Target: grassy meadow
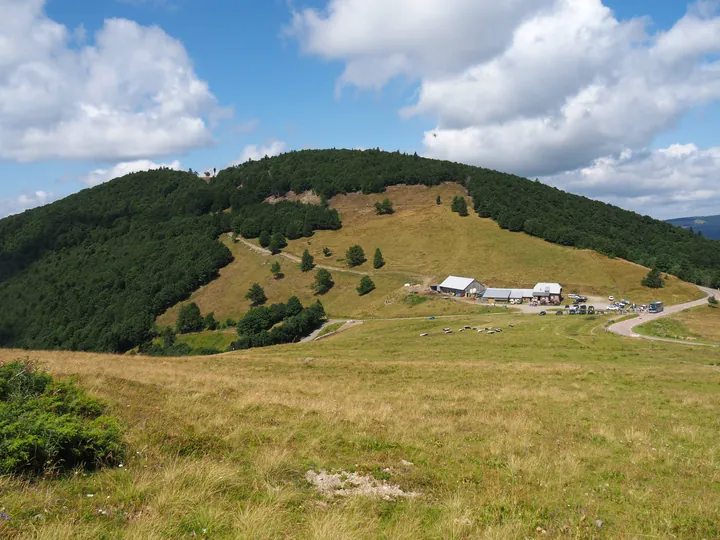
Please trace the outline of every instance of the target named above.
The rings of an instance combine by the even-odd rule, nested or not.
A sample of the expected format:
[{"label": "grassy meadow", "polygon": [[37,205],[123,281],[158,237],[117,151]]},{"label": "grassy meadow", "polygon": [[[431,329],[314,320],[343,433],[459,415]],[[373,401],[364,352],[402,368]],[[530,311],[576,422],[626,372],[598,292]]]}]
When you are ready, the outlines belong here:
[{"label": "grassy meadow", "polygon": [[720,308],[712,308],[707,305],[682,311],[663,318],[648,322],[636,328],[639,333],[650,336],[664,338],[716,343],[720,343]]},{"label": "grassy meadow", "polygon": [[[51,480],[0,479],[0,528],[1,538],[309,538],[313,539],[374,538],[717,538],[720,534],[720,415],[718,355],[713,349],[622,338],[605,332],[603,317],[542,317],[507,313],[436,320],[370,321],[316,343],[282,346],[203,358],[117,357],[80,353],[0,351],[2,361],[28,355],[45,363],[54,375],[71,376],[93,394],[106,399],[127,428],[129,455],[121,468]],[[305,479],[307,471],[350,471],[420,494],[414,498],[324,497]],[[493,335],[457,331],[466,324],[505,330]],[[447,325],[457,332],[451,335],[441,333]]]}]

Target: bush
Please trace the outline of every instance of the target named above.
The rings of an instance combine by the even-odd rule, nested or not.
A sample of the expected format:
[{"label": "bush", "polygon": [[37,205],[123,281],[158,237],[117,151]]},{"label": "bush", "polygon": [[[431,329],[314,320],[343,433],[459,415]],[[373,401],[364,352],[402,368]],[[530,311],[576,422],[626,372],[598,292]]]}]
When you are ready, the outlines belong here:
[{"label": "bush", "polygon": [[181,307],[176,324],[176,333],[183,334],[202,331],[204,327],[204,321],[199,308],[196,303],[193,302]]},{"label": "bush", "polygon": [[323,253],[325,257],[329,257],[332,256],[332,252],[328,247],[324,247],[323,249]]},{"label": "bush", "polygon": [[361,297],[369,293],[375,289],[375,284],[369,276],[364,276],[360,282],[360,286],[356,289]]},{"label": "bush", "polygon": [[346,255],[346,260],[349,266],[352,267],[358,266],[366,261],[364,251],[360,245],[354,245],[347,250]]},{"label": "bush", "polygon": [[280,252],[283,248],[287,246],[287,241],[285,237],[282,233],[276,233],[272,235],[268,248],[272,254],[276,254]]},{"label": "bush", "polygon": [[270,270],[276,280],[284,277],[284,275],[281,270],[281,266],[279,262],[275,261],[271,266]]},{"label": "bush", "polygon": [[643,286],[651,288],[662,288],[664,284],[661,273],[657,268],[652,268],[646,276],[641,282]]},{"label": "bush", "polygon": [[206,330],[215,331],[218,327],[218,323],[214,315],[214,311],[205,316],[204,321],[204,327]]},{"label": "bush", "polygon": [[0,365],[0,474],[24,473],[29,474],[57,473],[79,467],[90,469],[117,462],[123,455],[122,431],[117,420],[106,415],[106,406],[101,402],[86,395],[84,391],[68,381],[57,381],[28,361],[16,361]]},{"label": "bush", "polygon": [[389,215],[394,213],[392,202],[386,198],[381,202],[375,203],[375,207],[377,215]]},{"label": "bush", "polygon": [[441,198],[442,197],[438,196],[436,198],[436,205],[441,205],[442,203]]},{"label": "bush", "polygon": [[708,303],[711,308],[717,308],[717,307],[719,303],[715,296],[710,296],[708,299]]},{"label": "bush", "polygon": [[468,216],[467,204],[465,198],[461,196],[455,196],[452,203],[451,208],[452,212],[457,212],[460,216],[464,217]]}]

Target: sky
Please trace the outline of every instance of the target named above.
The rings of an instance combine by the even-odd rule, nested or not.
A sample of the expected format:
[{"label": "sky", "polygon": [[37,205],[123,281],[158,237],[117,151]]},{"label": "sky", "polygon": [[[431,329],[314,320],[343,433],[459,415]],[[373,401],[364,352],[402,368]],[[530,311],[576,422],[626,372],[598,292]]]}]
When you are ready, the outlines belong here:
[{"label": "sky", "polygon": [[689,4],[672,0],[206,0],[0,0],[0,217],[41,205],[128,173],[163,166],[204,172],[287,151],[309,148],[379,148],[462,162],[521,175],[661,219],[720,213],[720,75],[720,0],[700,0]]}]

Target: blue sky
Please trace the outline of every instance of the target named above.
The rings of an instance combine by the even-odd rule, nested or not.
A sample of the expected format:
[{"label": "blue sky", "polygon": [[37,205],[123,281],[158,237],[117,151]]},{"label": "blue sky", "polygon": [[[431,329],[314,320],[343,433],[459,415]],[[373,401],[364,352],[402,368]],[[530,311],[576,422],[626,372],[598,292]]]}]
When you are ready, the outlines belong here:
[{"label": "blue sky", "polygon": [[[464,72],[500,58],[521,25],[534,17],[567,17],[554,0],[544,0],[546,13],[528,12],[527,19],[512,23],[503,43],[492,54],[481,51],[488,43],[477,43],[478,51],[456,51],[442,32],[456,20],[438,21],[437,33],[426,36],[430,46],[412,41],[379,45],[353,42],[348,21],[325,11],[328,1],[255,0],[199,2],[195,0],[132,0],[95,2],[88,0],[30,0],[36,4],[32,25],[42,18],[79,36],[66,42],[67,54],[79,56],[87,46],[101,47],[95,37],[107,30],[105,19],[127,19],[143,30],[157,25],[168,40],[178,40],[187,55],[194,80],[207,82],[207,95],[215,99],[212,112],[196,98],[186,100],[184,114],[203,119],[207,128],[158,151],[150,142],[143,156],[145,130],[123,135],[136,141],[142,150],[114,150],[112,141],[95,152],[63,147],[70,135],[48,139],[45,148],[26,150],[13,143],[30,128],[17,128],[25,119],[0,110],[0,134],[3,129],[3,114],[19,135],[0,140],[0,216],[44,200],[39,191],[48,199],[63,196],[94,183],[87,178],[95,170],[97,181],[105,180],[119,162],[174,163],[185,169],[221,168],[262,146],[290,149],[334,147],[396,149],[518,172],[570,190],[664,218],[687,213],[710,213],[720,200],[718,138],[720,107],[713,92],[677,103],[659,123],[653,108],[632,124],[623,140],[623,126],[602,116],[599,127],[582,148],[575,144],[577,136],[560,137],[551,149],[532,140],[533,127],[519,122],[563,116],[555,98],[534,107],[532,115],[525,112],[534,95],[520,95],[507,111],[496,114],[489,109],[466,123],[448,104],[483,98],[492,88],[478,87],[475,94],[457,93],[457,80]],[[619,34],[597,6],[611,8],[612,21],[620,25],[639,17],[646,18],[645,30],[650,38],[671,30],[689,11],[682,2],[639,0],[572,0],[588,6],[584,25],[601,36]],[[121,113],[144,112],[145,102],[116,95],[134,84],[130,75],[127,81],[98,98],[98,107],[111,100]],[[674,70],[693,69],[697,75],[720,51],[720,45],[711,38],[699,55],[685,57]],[[372,26],[378,19],[370,10],[396,3],[401,12],[406,0],[368,1],[357,22],[365,34],[383,31]],[[401,53],[410,58],[407,66],[378,83],[372,73],[382,71],[385,61]],[[645,80],[683,95],[669,71],[642,73]],[[63,102],[65,111],[81,99],[98,97],[97,83],[89,84]],[[522,129],[517,160],[505,146],[489,149],[488,140],[517,137]],[[605,81],[619,68],[607,65],[614,53],[609,50],[593,75],[593,81]],[[590,85],[586,82],[559,88],[562,99],[569,99]],[[705,1],[701,23],[715,29],[716,13]],[[122,64],[122,46],[114,48],[102,61]],[[82,121],[71,134],[76,146],[85,144]],[[113,126],[87,135],[91,146]],[[334,0],[338,12],[358,0]],[[0,88],[13,72],[0,66]],[[453,0],[458,9],[471,10],[473,2]],[[685,151],[657,153],[674,145],[686,145]],[[147,95],[169,88],[161,82],[147,90]],[[147,70],[136,76],[145,83],[155,76]],[[33,128],[44,129],[43,120],[27,119]],[[50,53],[36,53],[45,62],[57,62]],[[443,71],[463,54],[468,61]],[[621,67],[627,81],[635,75],[629,67]],[[335,88],[344,76],[347,83],[338,96]],[[631,115],[636,109],[629,100],[628,114],[616,113],[619,117]],[[398,34],[411,34],[413,27],[398,28]],[[417,107],[413,115],[400,114],[407,107]],[[47,114],[48,130],[58,113]],[[595,28],[592,17],[607,19]],[[657,97],[658,108],[664,110],[663,96]],[[488,15],[480,14],[478,32]],[[294,31],[286,33],[296,13]],[[537,85],[546,84],[540,70]],[[600,110],[605,106],[598,101],[591,106]],[[29,196],[24,204],[17,202],[21,195]],[[510,70],[502,80],[513,80]],[[161,51],[153,61],[162,62]],[[606,135],[614,128],[621,134]],[[54,143],[58,150],[45,151]],[[579,56],[579,66],[588,64]]]}]

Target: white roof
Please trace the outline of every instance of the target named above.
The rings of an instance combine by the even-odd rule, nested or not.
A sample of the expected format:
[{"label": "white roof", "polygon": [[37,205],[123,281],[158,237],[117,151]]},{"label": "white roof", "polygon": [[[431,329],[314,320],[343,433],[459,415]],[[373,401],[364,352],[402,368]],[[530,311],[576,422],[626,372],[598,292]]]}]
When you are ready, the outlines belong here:
[{"label": "white roof", "polygon": [[531,289],[512,289],[511,291],[510,298],[515,299],[532,298],[534,291]]},{"label": "white roof", "polygon": [[534,292],[541,293],[546,293],[558,295],[561,294],[562,288],[561,284],[555,283],[537,283],[533,290]]},{"label": "white roof", "polygon": [[464,290],[468,288],[472,283],[476,281],[474,278],[468,278],[462,277],[450,276],[440,284],[439,287],[452,289],[459,290]]},{"label": "white roof", "polygon": [[483,293],[483,298],[498,298],[509,299],[512,292],[512,289],[493,288],[489,288]]}]

